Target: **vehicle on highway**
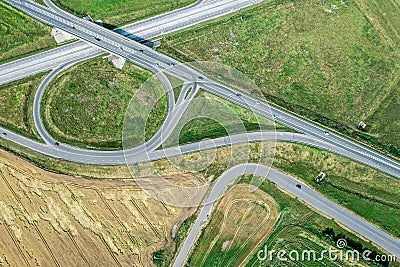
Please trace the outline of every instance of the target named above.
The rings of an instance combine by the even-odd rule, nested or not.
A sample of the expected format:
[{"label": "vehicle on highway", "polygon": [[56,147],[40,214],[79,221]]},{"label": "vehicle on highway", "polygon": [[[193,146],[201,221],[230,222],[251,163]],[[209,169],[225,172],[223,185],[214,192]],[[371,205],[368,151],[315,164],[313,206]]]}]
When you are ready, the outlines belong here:
[{"label": "vehicle on highway", "polygon": [[72,30],[76,30],[76,27],[74,26],[71,27]]},{"label": "vehicle on highway", "polygon": [[143,53],[145,51],[142,49],[140,49],[139,52]]},{"label": "vehicle on highway", "polygon": [[296,187],[300,189],[301,189],[301,185],[300,184],[296,184]]},{"label": "vehicle on highway", "polygon": [[239,93],[237,93],[236,96],[241,97],[241,94]]},{"label": "vehicle on highway", "polygon": [[328,136],[331,134],[327,131],[324,131],[324,134]]},{"label": "vehicle on highway", "polygon": [[3,132],[2,134],[3,136],[7,136],[7,133]]},{"label": "vehicle on highway", "polygon": [[199,76],[198,79],[202,80],[205,79],[201,76]]},{"label": "vehicle on highway", "polygon": [[59,147],[60,143],[59,145],[59,142],[54,142],[54,146]]},{"label": "vehicle on highway", "polygon": [[93,38],[97,41],[101,41],[101,39],[97,37],[93,36]]}]

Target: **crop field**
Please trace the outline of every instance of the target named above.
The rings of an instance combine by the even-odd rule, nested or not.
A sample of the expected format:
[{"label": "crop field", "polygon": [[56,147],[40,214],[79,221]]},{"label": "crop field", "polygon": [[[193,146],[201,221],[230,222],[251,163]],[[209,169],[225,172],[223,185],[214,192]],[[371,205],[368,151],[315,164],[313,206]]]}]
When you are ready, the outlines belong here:
[{"label": "crop field", "polygon": [[106,0],[55,0],[54,3],[63,9],[79,16],[89,15],[96,19],[102,20],[103,22],[117,26],[121,26],[138,20],[153,16],[185,6],[195,2],[195,0],[169,0],[165,1],[149,0],[148,1],[142,0],[129,1],[125,0],[120,1]]},{"label": "crop field", "polygon": [[36,90],[44,77],[45,77],[45,74],[39,74],[39,75],[0,86],[0,125],[5,128],[12,130],[18,133],[34,139],[40,139],[40,136],[36,132],[33,120],[33,109],[32,111],[33,100]]},{"label": "crop field", "polygon": [[8,61],[29,55],[48,48],[56,46],[56,42],[50,34],[51,28],[15,9],[2,1],[0,4],[0,33],[1,37],[0,42],[0,64],[4,63]]},{"label": "crop field", "polygon": [[[395,156],[400,156],[398,138],[383,139],[392,132],[397,132],[397,122],[378,125],[370,114],[386,112],[379,108],[380,103],[390,100],[398,90],[398,84],[400,55],[398,49],[398,43],[388,40],[382,32],[381,27],[387,28],[390,36],[395,37],[398,21],[394,20],[387,26],[383,20],[378,25],[363,13],[363,9],[357,2],[379,3],[381,9],[386,7],[390,12],[398,14],[398,1],[314,1],[305,0],[301,1],[280,1],[284,3],[276,5],[268,1],[233,15],[171,34],[163,39],[161,51],[185,61],[200,60],[222,63],[236,68],[251,78],[263,92],[267,100],[315,121],[389,152]],[[360,131],[357,126],[361,120],[367,124],[366,132]]]},{"label": "crop field", "polygon": [[70,266],[95,265],[99,263],[110,266],[151,266],[154,252],[161,250],[171,258],[175,246],[170,234],[174,226],[178,226],[195,211],[190,208],[181,208],[168,206],[146,194],[132,181],[105,180],[101,181],[82,179],[46,172],[6,152],[0,151],[0,232],[2,237],[0,241],[0,265],[29,266]]},{"label": "crop field", "polygon": [[[120,149],[122,145],[122,132],[125,113],[133,95],[140,86],[150,77],[150,73],[128,62],[122,71],[118,69],[105,59],[94,59],[72,67],[59,75],[48,88],[44,96],[42,105],[45,122],[50,134],[58,140],[83,147],[110,149]],[[159,103],[158,111],[151,119],[152,123],[162,122],[167,112],[166,99]],[[157,125],[149,125],[152,131],[157,130]]]},{"label": "crop field", "polygon": [[218,205],[213,213],[211,221],[196,248],[197,253],[194,254],[189,263],[190,266],[235,266],[242,265],[245,261],[246,255],[250,254],[254,249],[258,247],[265,237],[269,235],[279,218],[278,206],[272,198],[260,190],[250,193],[247,185],[240,185],[233,188],[222,200]]}]

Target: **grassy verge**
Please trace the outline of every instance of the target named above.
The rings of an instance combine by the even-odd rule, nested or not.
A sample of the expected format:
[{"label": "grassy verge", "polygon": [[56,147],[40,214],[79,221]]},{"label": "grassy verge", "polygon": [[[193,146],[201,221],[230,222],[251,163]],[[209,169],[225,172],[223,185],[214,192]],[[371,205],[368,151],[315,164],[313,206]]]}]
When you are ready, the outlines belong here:
[{"label": "grassy verge", "polygon": [[50,34],[51,28],[34,19],[23,13],[3,2],[0,2],[0,16],[1,20],[0,25],[0,33],[1,37],[0,44],[0,64],[13,60],[24,57],[36,52],[54,47],[56,47],[56,42]]},{"label": "grassy verge", "polygon": [[[387,140],[380,138],[396,131],[397,123],[390,123],[371,132],[369,114],[388,96],[396,94],[397,86],[392,86],[391,81],[397,78],[399,66],[399,52],[385,41],[379,30],[360,10],[359,6],[352,1],[280,1],[276,6],[271,2],[266,2],[227,18],[204,24],[170,35],[163,40],[161,50],[170,55],[184,60],[193,59],[221,62],[238,69],[255,81],[269,101],[312,120],[399,157],[400,153],[398,140]],[[356,127],[362,119],[367,125],[366,133],[361,131]],[[189,58],[182,58],[182,54],[188,54]]]},{"label": "grassy verge", "polygon": [[41,140],[41,139],[35,128],[33,120],[33,110],[32,108],[34,96],[39,85],[43,79],[48,74],[38,74],[38,75],[28,78],[0,86],[0,124],[1,126],[21,135],[37,140]]},{"label": "grassy verge", "polygon": [[[134,93],[144,81],[150,77],[150,73],[128,62],[122,71],[117,69],[105,59],[97,58],[73,67],[58,76],[47,89],[43,99],[43,119],[50,134],[59,141],[81,147],[99,149],[119,149],[123,147],[121,143],[123,123],[127,107]],[[159,114],[163,110],[153,114],[154,122]]]},{"label": "grassy verge", "polygon": [[133,3],[130,1],[125,0],[121,1],[105,0],[97,1],[99,0],[85,0],[87,1],[79,0],[55,0],[54,3],[61,8],[80,17],[87,15],[91,16],[95,19],[99,19],[108,24],[119,26],[149,17],[150,17],[188,5],[196,1],[194,0],[169,0],[160,2],[155,0],[146,1],[144,0],[138,0]]}]

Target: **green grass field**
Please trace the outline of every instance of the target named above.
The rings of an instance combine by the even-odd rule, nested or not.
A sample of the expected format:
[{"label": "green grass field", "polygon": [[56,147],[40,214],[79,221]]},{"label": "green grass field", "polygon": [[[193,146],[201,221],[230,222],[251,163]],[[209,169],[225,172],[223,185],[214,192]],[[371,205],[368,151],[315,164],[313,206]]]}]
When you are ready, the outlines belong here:
[{"label": "green grass field", "polygon": [[56,43],[50,34],[51,28],[32,18],[3,2],[0,2],[0,64],[32,54],[42,50],[48,49],[56,46]]},{"label": "green grass field", "polygon": [[[123,70],[116,69],[112,64],[105,59],[98,58],[75,66],[67,70],[58,76],[47,89],[43,99],[43,117],[49,132],[54,138],[63,142],[83,147],[89,147],[97,149],[121,149],[122,127],[127,107],[135,91],[150,77],[150,73],[128,62]],[[152,120],[157,123],[164,120],[160,116],[165,116],[165,107]]]},{"label": "green grass field", "polygon": [[94,19],[99,19],[106,23],[118,26],[122,26],[129,23],[142,19],[153,16],[185,6],[196,1],[194,0],[171,0],[163,1],[151,0],[147,1],[143,0],[130,1],[124,0],[119,1],[107,0],[88,0],[84,1],[80,0],[55,0],[54,3],[61,8],[79,16],[89,15]]},{"label": "green grass field", "polygon": [[33,111],[32,107],[33,103],[33,99],[37,88],[46,74],[40,74],[35,76],[0,86],[0,125],[3,127],[15,132],[36,140],[40,140],[40,137],[36,131],[33,120]]},{"label": "green grass field", "polygon": [[[268,100],[301,115],[382,149],[389,151],[396,156],[400,156],[398,138],[390,142],[379,137],[398,131],[396,123],[380,126],[372,131],[370,126],[373,122],[367,118],[386,97],[395,94],[398,87],[392,85],[393,80],[397,79],[400,59],[398,50],[386,41],[380,30],[362,13],[354,1],[304,1],[279,1],[284,3],[277,6],[268,1],[248,10],[173,34],[163,39],[161,50],[170,55],[185,60],[191,60],[182,56],[180,52],[186,53],[192,58],[223,63],[236,68],[250,77],[263,92]],[[356,128],[361,119],[367,123],[367,132],[363,133]]]}]

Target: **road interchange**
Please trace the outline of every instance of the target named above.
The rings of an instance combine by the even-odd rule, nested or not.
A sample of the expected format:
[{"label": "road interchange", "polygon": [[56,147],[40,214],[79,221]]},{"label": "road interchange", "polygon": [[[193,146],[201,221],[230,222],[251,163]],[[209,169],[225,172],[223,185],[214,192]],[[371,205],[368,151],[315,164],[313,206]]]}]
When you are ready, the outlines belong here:
[{"label": "road interchange", "polygon": [[[198,1],[187,7],[176,10],[122,27],[115,30],[117,32],[127,34],[138,37],[145,40],[157,37],[164,34],[180,30],[202,22],[222,16],[248,6],[254,2],[248,0],[244,1],[226,0],[220,1],[210,1],[203,3],[203,1]],[[69,44],[63,45],[60,47],[18,60],[6,64],[0,65],[0,85],[53,69],[66,62],[78,60],[77,62],[82,61],[87,58],[99,56],[105,52],[83,41],[79,41]],[[45,1],[55,12],[64,12],[55,6],[49,1]],[[198,8],[201,8],[201,12],[199,12]]]},{"label": "road interchange", "polygon": [[[44,18],[40,16],[42,7],[39,7],[32,3],[36,7],[24,9],[24,5],[16,3],[21,1],[5,1],[15,4],[24,11],[41,20],[71,33],[71,23],[77,28],[83,29],[72,32],[76,36],[109,52],[123,57],[156,73],[164,72],[189,82],[198,84],[200,88],[215,94],[236,104],[250,109],[257,113],[305,134],[283,133],[252,133],[229,137],[229,143],[226,137],[212,140],[213,142],[202,141],[202,148],[212,148],[252,141],[264,141],[275,140],[297,142],[320,147],[356,160],[400,178],[400,172],[399,163],[389,159],[342,137],[331,133],[306,121],[277,108],[270,107],[265,103],[246,95],[242,95],[237,91],[216,82],[211,81],[195,70],[172,59],[158,53],[140,44],[134,43],[130,40],[115,33],[108,33],[96,26],[81,21],[77,22],[70,18],[57,18],[59,14],[46,10]],[[132,162],[126,162],[126,151],[92,151],[63,146],[57,149],[47,144],[41,144],[17,135],[4,129],[0,129],[7,134],[6,138],[12,141],[44,154],[54,157],[82,163],[108,165],[144,162],[196,151],[200,148],[200,143],[191,144],[183,146],[161,150],[154,150],[158,147],[151,147],[146,154],[138,153],[131,157]],[[367,223],[368,227],[373,227],[357,216],[354,225],[345,225],[373,241],[389,252],[398,255],[398,241],[376,228],[373,234],[370,230],[360,229]],[[338,215],[332,215],[318,207],[318,203],[324,199],[318,196],[317,201],[307,201],[311,191],[316,193],[312,190],[306,193],[294,194],[307,203],[332,217],[337,219]],[[338,205],[330,202],[331,209],[337,211]],[[261,175],[254,169],[253,174]],[[264,177],[268,177],[268,173],[263,173]],[[35,11],[40,14],[30,14]],[[348,218],[347,214],[342,220]],[[342,208],[339,212],[345,212]],[[48,143],[54,141],[50,139]]]},{"label": "road interchange", "polygon": [[[49,24],[66,31],[92,44],[109,52],[125,58],[143,67],[151,70],[156,73],[161,72],[167,73],[184,81],[195,82],[203,89],[219,96],[241,106],[251,109],[252,111],[305,134],[318,138],[335,146],[341,149],[347,150],[349,154],[356,154],[358,158],[363,158],[364,162],[371,162],[369,165],[394,176],[400,179],[400,163],[394,161],[356,143],[335,134],[329,133],[324,129],[277,108],[271,107],[266,103],[245,95],[238,96],[239,92],[213,81],[209,80],[197,71],[177,61],[155,51],[142,44],[133,41],[114,32],[108,30],[96,24],[76,18],[72,15],[66,15],[58,20],[58,14],[38,4],[30,2],[5,0],[7,2],[14,5],[29,14]],[[102,41],[96,41],[98,37]],[[76,29],[71,28],[73,25]]]}]

